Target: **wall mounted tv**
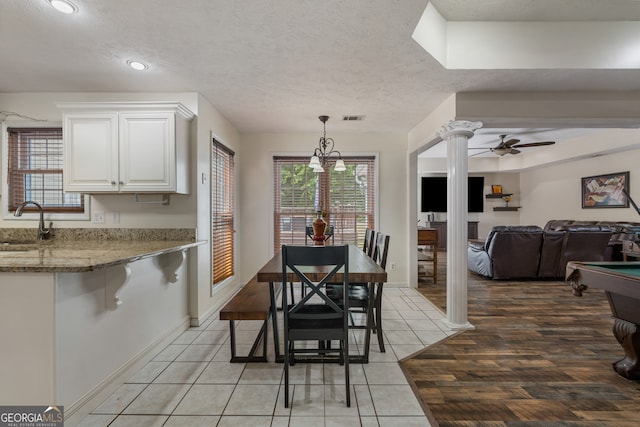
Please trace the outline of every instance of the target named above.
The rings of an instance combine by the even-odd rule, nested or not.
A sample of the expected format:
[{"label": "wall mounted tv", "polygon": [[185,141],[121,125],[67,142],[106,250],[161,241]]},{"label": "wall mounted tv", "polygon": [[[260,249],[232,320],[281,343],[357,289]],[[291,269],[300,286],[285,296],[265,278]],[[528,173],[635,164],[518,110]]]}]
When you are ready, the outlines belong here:
[{"label": "wall mounted tv", "polygon": [[[421,212],[447,212],[447,177],[422,177],[421,186]],[[484,177],[468,177],[468,212],[483,212],[484,194]]]}]

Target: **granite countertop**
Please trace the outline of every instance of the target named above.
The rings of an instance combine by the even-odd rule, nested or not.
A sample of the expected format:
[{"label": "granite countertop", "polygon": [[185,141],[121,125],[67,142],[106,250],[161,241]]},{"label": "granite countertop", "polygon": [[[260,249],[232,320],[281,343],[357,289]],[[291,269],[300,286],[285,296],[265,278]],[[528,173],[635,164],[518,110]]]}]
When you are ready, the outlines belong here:
[{"label": "granite countertop", "polygon": [[0,272],[86,272],[173,252],[185,250],[205,243],[204,241],[195,241],[195,233],[170,233],[163,231],[156,233],[147,231],[141,232],[119,230],[116,234],[91,232],[88,234],[83,232],[57,235],[51,240],[39,241],[11,238],[0,235],[0,241],[19,242],[10,244],[0,244]]}]

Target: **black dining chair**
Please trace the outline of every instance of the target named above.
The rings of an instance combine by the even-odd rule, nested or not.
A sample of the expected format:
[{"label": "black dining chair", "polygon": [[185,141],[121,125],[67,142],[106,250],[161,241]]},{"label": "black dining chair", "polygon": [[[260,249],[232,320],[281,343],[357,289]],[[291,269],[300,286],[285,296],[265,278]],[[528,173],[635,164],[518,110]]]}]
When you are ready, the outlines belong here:
[{"label": "black dining chair", "polygon": [[[383,283],[351,283],[348,290],[350,317],[350,329],[356,329],[371,330],[377,333],[380,351],[385,353],[382,331],[382,323],[381,310]],[[378,233],[373,246],[373,260],[384,269],[386,268],[387,255],[390,238],[388,235]],[[342,299],[342,289],[340,285],[330,284],[327,290],[327,294],[337,303],[341,303]],[[357,323],[354,319],[353,314],[366,315],[366,324]],[[371,301],[373,314],[372,317],[368,315]],[[365,337],[365,345],[368,345],[369,337]],[[373,290],[373,295],[371,298],[371,290]],[[368,352],[367,348],[364,352]]]},{"label": "black dining chair", "polygon": [[[292,272],[295,276],[295,281],[300,281],[306,292],[297,302],[289,301],[286,292],[282,292],[282,302],[284,322],[285,408],[289,406],[289,365],[299,362],[304,362],[305,358],[296,358],[297,354],[312,354],[324,360],[330,353],[337,353],[340,363],[344,364],[346,389],[346,406],[350,406],[349,354],[348,301],[345,297],[349,282],[349,252],[348,245],[330,246],[294,246],[282,245],[282,283],[288,283],[287,273]],[[343,292],[342,303],[338,304],[326,295],[325,289],[327,282],[340,283]],[[318,341],[318,348],[295,347],[295,341]],[[339,347],[335,348],[323,344],[334,340],[339,341]],[[343,271],[343,281],[336,280],[337,271]],[[319,274],[319,280],[310,280],[311,273]]]},{"label": "black dining chair", "polygon": [[[335,239],[334,232],[334,226],[328,225],[325,231],[325,236],[331,239],[331,244],[334,244]],[[305,244],[309,244],[309,240],[313,238],[313,226],[305,226]],[[294,283],[290,281],[289,286],[290,290],[291,300],[294,301]],[[301,293],[304,297],[304,286],[301,286]]]},{"label": "black dining chair", "polygon": [[363,245],[363,252],[365,252],[370,258],[373,254],[373,249],[375,237],[375,231],[372,229],[367,228],[365,231],[365,235]]},{"label": "black dining chair", "polygon": [[[334,225],[327,225],[327,226],[325,230],[325,236],[327,239],[331,239],[331,244],[335,243],[334,229]],[[305,233],[306,231],[305,240],[305,244],[309,244],[309,239],[313,240],[314,233],[313,230],[313,226],[305,226]]]},{"label": "black dining chair", "polygon": [[[373,329],[377,336],[379,344],[380,351],[385,352],[383,337],[382,318],[382,295],[384,282],[379,282],[375,284],[374,307],[374,318]],[[378,233],[376,237],[374,248],[373,259],[382,269],[386,270],[386,266],[390,239],[389,235]]]}]

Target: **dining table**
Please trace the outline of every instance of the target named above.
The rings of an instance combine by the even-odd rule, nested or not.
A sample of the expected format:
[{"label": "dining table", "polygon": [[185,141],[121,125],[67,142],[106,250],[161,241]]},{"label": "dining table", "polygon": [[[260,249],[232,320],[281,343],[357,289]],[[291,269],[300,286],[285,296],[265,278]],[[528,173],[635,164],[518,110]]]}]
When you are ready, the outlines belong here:
[{"label": "dining table", "polygon": [[[349,282],[355,284],[367,283],[369,287],[369,298],[365,344],[362,354],[349,356],[350,362],[363,363],[368,363],[371,334],[373,324],[372,320],[375,294],[374,290],[377,283],[383,283],[387,281],[387,272],[360,248],[355,245],[349,244],[349,259],[348,266]],[[283,278],[281,253],[279,250],[257,273],[258,282],[268,284],[270,292],[270,301],[272,325],[276,362],[284,362],[284,356],[280,350],[278,324],[277,319],[276,286],[282,282]],[[322,280],[331,267],[309,267],[308,270],[301,270],[313,281]],[[288,284],[298,279],[294,272],[287,272],[286,280]],[[336,282],[341,282],[345,276],[341,268],[334,277]],[[286,292],[286,283],[283,283],[282,292]]]}]

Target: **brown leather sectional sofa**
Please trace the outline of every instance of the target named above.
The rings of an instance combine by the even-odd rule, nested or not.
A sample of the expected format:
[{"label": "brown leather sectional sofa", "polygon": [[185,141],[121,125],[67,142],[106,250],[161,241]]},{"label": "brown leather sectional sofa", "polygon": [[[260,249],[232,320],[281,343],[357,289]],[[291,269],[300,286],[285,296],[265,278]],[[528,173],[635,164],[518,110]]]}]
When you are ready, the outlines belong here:
[{"label": "brown leather sectional sofa", "polygon": [[600,261],[621,259],[620,250],[623,240],[630,239],[634,236],[628,227],[639,223],[626,223],[562,220],[550,220],[543,228],[534,225],[524,226],[496,226],[492,228],[484,242],[475,241],[469,242],[468,253],[468,270],[483,276],[495,279],[564,279],[566,263],[571,260],[584,261]]},{"label": "brown leather sectional sofa", "polygon": [[610,240],[604,256],[604,261],[622,261],[622,256],[621,251],[624,241],[637,239],[637,229],[640,225],[640,222],[624,222],[602,221],[586,221],[564,220],[551,220],[546,223],[543,229],[549,231],[560,231],[567,227],[579,227],[600,226],[601,228],[608,227],[612,230],[612,236]]}]

